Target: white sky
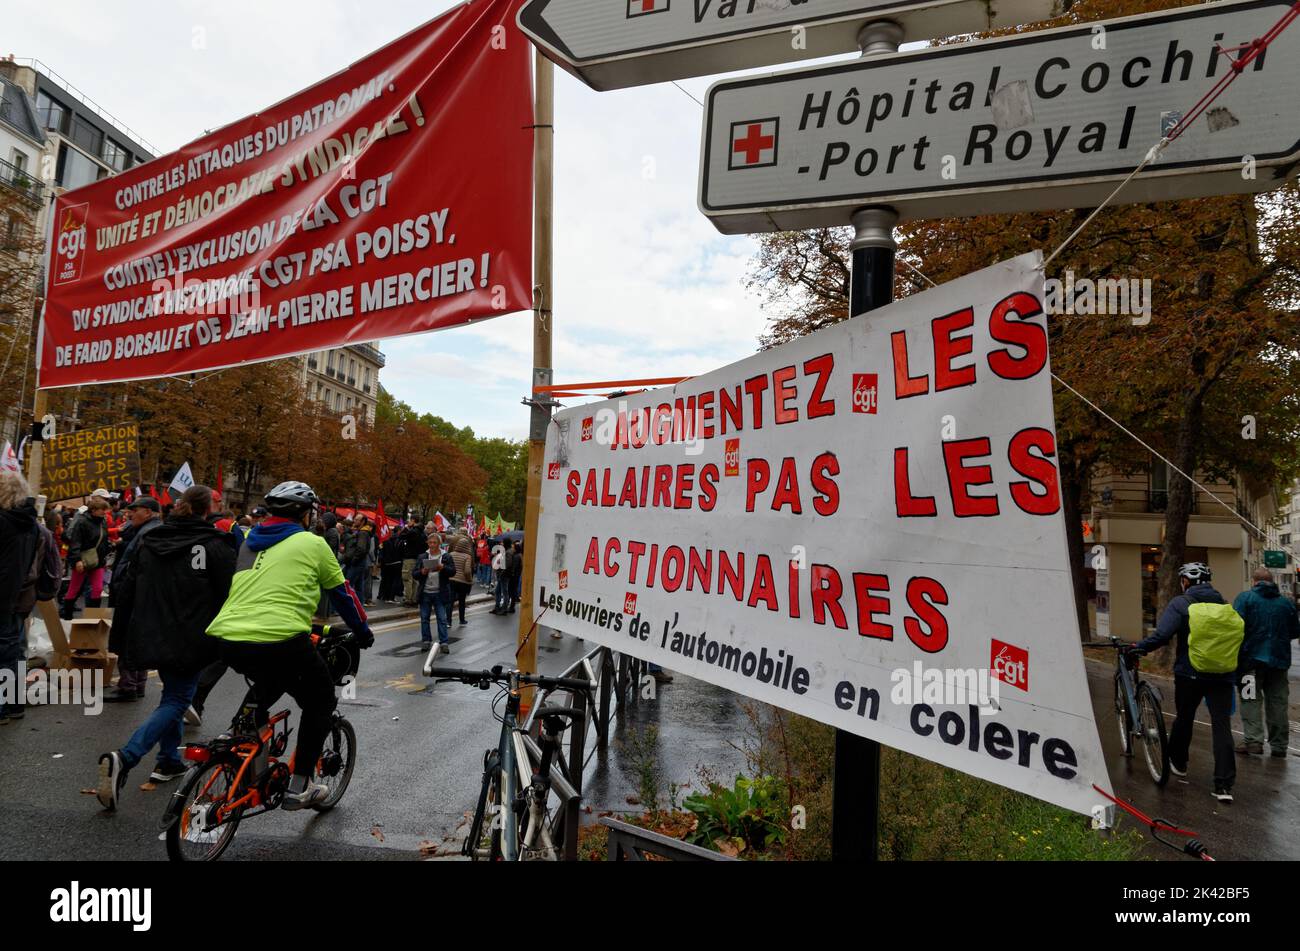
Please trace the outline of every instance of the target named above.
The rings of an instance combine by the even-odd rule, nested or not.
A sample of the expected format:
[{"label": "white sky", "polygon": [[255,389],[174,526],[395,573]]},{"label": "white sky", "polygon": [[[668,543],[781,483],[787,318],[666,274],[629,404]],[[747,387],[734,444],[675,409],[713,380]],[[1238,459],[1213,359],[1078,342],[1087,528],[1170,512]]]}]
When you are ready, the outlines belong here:
[{"label": "white sky", "polygon": [[[697,209],[695,197],[702,109],[672,84],[597,94],[561,70],[556,70],[555,253],[555,380],[560,383],[700,373],[751,354],[764,324],[757,299],[743,289],[742,278],[757,244],[749,237],[721,237]],[[38,58],[162,152],[171,151],[203,133],[245,116],[312,84],[454,5],[443,0],[276,0],[272,3],[243,0],[134,0],[126,5],[87,0],[6,0],[4,54]],[[531,364],[531,315],[516,314],[469,327],[382,343],[388,362],[380,381],[400,399],[487,436],[525,437],[528,411],[519,402],[528,390]],[[681,83],[701,100],[710,78]]]}]

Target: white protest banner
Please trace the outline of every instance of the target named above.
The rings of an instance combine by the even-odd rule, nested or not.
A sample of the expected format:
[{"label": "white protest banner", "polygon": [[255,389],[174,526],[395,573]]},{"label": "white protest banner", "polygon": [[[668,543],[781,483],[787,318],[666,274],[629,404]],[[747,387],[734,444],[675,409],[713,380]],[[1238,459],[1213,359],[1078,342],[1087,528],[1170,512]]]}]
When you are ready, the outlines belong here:
[{"label": "white protest banner", "polygon": [[538,542],[535,600],[541,623],[1089,815],[1103,800],[1092,785],[1110,791],[1081,656],[1059,491],[1040,254],[1013,259],[669,388],[561,411],[548,431]]},{"label": "white protest banner", "polygon": [[189,463],[187,460],[178,471],[170,483],[169,488],[181,493],[194,485],[194,481]]},{"label": "white protest banner", "polygon": [[19,461],[15,454],[12,446],[10,442],[6,441],[0,454],[0,471],[9,471],[17,473],[21,472]]}]

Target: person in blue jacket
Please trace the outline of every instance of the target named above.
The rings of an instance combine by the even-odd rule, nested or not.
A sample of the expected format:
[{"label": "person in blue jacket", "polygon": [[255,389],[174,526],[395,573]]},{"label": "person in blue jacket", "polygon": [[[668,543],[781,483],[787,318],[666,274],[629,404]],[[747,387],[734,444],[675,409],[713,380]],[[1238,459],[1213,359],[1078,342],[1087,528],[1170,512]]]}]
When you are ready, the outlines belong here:
[{"label": "person in blue jacket", "polygon": [[1254,571],[1252,588],[1239,594],[1232,605],[1245,622],[1245,637],[1240,654],[1241,708],[1244,742],[1236,747],[1237,753],[1262,755],[1267,720],[1267,737],[1272,757],[1286,758],[1289,738],[1289,693],[1288,672],[1291,665],[1291,641],[1300,637],[1300,621],[1294,604],[1282,596],[1268,568],[1260,567]]}]

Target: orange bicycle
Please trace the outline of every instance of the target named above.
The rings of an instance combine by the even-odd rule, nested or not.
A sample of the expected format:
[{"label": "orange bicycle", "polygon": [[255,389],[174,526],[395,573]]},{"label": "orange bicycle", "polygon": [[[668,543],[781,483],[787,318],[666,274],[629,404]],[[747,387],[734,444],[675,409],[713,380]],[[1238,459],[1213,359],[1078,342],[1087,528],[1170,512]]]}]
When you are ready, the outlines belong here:
[{"label": "orange bicycle", "polygon": [[[250,692],[237,713],[228,732],[208,742],[188,744],[183,749],[183,757],[192,767],[169,802],[163,818],[167,854],[172,861],[215,861],[228,848],[242,820],[279,807],[294,770],[294,756],[281,762],[292,732],[287,708],[276,713],[259,729],[256,724],[257,705]],[[333,808],[344,795],[356,764],[356,733],[351,723],[335,710],[327,739],[311,780],[329,787],[329,797],[310,808],[323,812]],[[337,686],[356,673],[359,654],[351,630],[340,626],[313,625],[312,637]]]}]

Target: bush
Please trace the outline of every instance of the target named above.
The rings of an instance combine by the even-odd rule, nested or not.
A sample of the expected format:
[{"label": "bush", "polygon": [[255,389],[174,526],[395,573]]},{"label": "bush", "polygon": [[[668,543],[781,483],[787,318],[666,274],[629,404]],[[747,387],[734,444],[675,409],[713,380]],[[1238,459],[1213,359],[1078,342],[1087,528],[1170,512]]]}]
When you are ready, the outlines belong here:
[{"label": "bush", "polygon": [[733,789],[713,782],[706,793],[697,793],[687,797],[682,804],[699,820],[696,829],[687,837],[687,841],[716,849],[730,855],[752,856],[784,845],[788,828],[788,793],[783,782],[767,775],[750,780],[738,775]]}]

